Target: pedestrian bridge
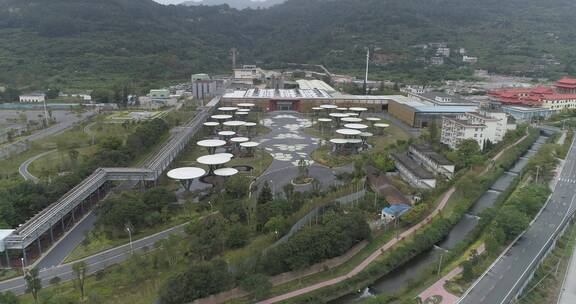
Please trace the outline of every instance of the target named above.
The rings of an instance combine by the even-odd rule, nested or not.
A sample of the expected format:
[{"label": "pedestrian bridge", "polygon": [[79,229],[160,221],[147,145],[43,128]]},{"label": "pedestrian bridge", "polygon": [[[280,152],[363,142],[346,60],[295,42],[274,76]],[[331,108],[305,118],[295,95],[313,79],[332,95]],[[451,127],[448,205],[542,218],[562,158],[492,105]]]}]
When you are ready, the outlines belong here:
[{"label": "pedestrian bridge", "polygon": [[141,168],[99,168],[54,203],[44,209],[15,229],[0,229],[0,252],[4,251],[6,256],[4,260],[0,258],[0,265],[9,266],[15,266],[8,254],[8,250],[21,250],[24,264],[28,265],[28,259],[40,256],[60,237],[68,230],[97,202],[104,197],[113,186],[114,182],[128,181],[144,185],[146,181],[153,182],[157,180],[177,156],[187,145],[191,138],[200,130],[205,122],[219,103],[219,97],[212,100],[208,105],[199,109],[198,113],[168,139],[159,150],[146,160]]}]

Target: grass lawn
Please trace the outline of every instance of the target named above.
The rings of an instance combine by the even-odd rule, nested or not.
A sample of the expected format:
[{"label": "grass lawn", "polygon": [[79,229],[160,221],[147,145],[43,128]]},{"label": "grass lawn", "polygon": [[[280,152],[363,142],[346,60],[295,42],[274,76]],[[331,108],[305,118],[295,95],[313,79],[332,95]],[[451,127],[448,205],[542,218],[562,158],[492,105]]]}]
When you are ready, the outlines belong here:
[{"label": "grass lawn", "polygon": [[[120,264],[110,267],[100,275],[91,275],[86,278],[85,285],[85,293],[89,299],[86,303],[115,304],[153,304],[158,298],[158,293],[162,283],[172,274],[171,271],[159,271],[151,275],[147,276],[146,280],[132,279],[130,270],[126,270],[127,261]],[[39,294],[40,304],[44,300],[46,300],[53,296],[57,296],[59,300],[63,298],[80,301],[80,292],[76,289],[73,281],[69,281],[42,289]],[[19,297],[22,304],[33,304],[34,300],[31,294],[29,293]]]},{"label": "grass lawn", "polygon": [[[398,140],[407,140],[412,136],[399,127],[387,121],[382,121],[391,125],[386,129],[383,135],[375,135],[367,140],[371,147],[366,153],[383,153],[387,148]],[[323,165],[330,167],[339,167],[350,163],[354,161],[357,155],[347,155],[343,156],[335,155],[331,152],[331,144],[328,143],[321,146],[311,154],[313,160]],[[327,140],[331,138],[337,138],[342,137],[332,131],[328,132],[322,132],[315,127],[307,128],[303,131],[312,136]]]},{"label": "grass lawn", "polygon": [[[96,232],[95,230],[88,234],[87,242],[76,247],[65,260],[64,263],[68,263],[106,250],[112,248],[126,244],[130,241],[127,234],[125,238],[111,240],[104,235]],[[186,210],[172,216],[170,220],[164,224],[149,228],[139,231],[132,236],[134,241],[154,234],[178,225],[183,223],[195,221],[199,219],[201,215],[197,213],[193,213],[188,210]]]},{"label": "grass lawn", "polygon": [[[8,159],[0,160],[0,175],[5,176],[18,175],[18,167],[26,160],[41,153],[62,147],[65,149],[74,148],[80,152],[79,159],[81,161],[83,157],[90,157],[96,150],[91,146],[92,137],[83,131],[86,124],[94,124],[89,128],[94,134],[96,143],[101,138],[112,135],[126,139],[132,127],[125,128],[120,125],[105,123],[105,116],[99,116],[92,119],[86,123],[69,129],[59,134],[50,136],[45,138],[31,143],[30,149],[22,153],[16,154]],[[60,172],[59,168],[64,168],[69,165],[70,160],[67,152],[55,152],[39,159],[32,163],[29,168],[31,173],[37,176],[52,171],[51,175]]]}]

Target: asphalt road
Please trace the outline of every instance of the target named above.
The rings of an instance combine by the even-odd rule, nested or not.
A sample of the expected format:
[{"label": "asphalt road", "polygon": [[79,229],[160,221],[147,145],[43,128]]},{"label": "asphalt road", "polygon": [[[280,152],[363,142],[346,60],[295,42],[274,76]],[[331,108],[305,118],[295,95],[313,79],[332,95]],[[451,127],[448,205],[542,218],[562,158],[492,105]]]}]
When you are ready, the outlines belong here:
[{"label": "asphalt road", "polygon": [[36,160],[45,156],[46,155],[56,151],[58,150],[51,150],[39,154],[32,157],[23,162],[19,167],[19,174],[26,180],[27,180],[31,181],[37,184],[39,180],[40,179],[30,173],[28,169],[29,165]]},{"label": "asphalt road", "polygon": [[529,276],[532,269],[537,266],[539,259],[543,254],[545,246],[557,231],[563,220],[567,218],[568,213],[572,212],[576,207],[574,187],[576,187],[576,149],[572,145],[552,194],[547,204],[526,231],[492,266],[480,279],[473,284],[471,289],[459,300],[458,304],[500,304],[510,302]]},{"label": "asphalt road", "polygon": [[[87,264],[88,268],[88,274],[92,274],[128,259],[132,253],[130,244],[126,244],[100,253],[81,260]],[[183,224],[145,238],[134,241],[132,245],[135,252],[145,252],[144,247],[148,250],[153,250],[157,241],[164,238],[173,233],[184,233],[184,227],[188,224]],[[43,286],[48,286],[51,278],[58,277],[62,281],[66,281],[74,279],[72,268],[73,263],[70,263],[62,265],[40,270],[40,276]],[[26,288],[25,283],[22,277],[18,277],[10,280],[0,282],[0,292],[5,292],[10,291],[18,295],[23,294]]]},{"label": "asphalt road", "polygon": [[0,152],[0,156],[5,157],[14,153],[21,152],[27,150],[27,148],[24,148],[28,142],[36,141],[45,138],[45,137],[58,134],[75,125],[97,114],[92,111],[88,111],[79,114],[79,116],[75,116],[68,120],[58,123],[53,126],[36,132],[32,134],[7,145],[3,146]]}]

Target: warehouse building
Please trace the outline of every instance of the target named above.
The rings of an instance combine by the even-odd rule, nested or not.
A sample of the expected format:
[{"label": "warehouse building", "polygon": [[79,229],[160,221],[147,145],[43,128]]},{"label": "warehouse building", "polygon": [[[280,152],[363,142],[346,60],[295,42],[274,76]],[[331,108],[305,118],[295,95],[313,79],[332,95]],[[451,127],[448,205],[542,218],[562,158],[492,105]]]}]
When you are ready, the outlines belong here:
[{"label": "warehouse building", "polygon": [[467,105],[469,106],[446,104],[436,104],[407,97],[402,98],[393,98],[388,104],[388,110],[391,115],[399,119],[411,127],[418,128],[424,128],[429,126],[434,121],[437,125],[441,125],[443,116],[452,117],[457,116],[464,113],[477,111],[478,105]]},{"label": "warehouse building", "polygon": [[373,112],[380,112],[386,110],[390,101],[397,98],[406,98],[402,96],[392,95],[349,95],[338,93],[330,93],[323,89],[260,89],[256,88],[254,89],[233,91],[225,94],[221,100],[224,105],[234,106],[240,103],[253,103],[262,111],[274,111],[278,110],[291,111],[297,111],[307,113],[311,112],[313,107],[317,107],[324,104],[333,104],[342,107],[364,107]]}]

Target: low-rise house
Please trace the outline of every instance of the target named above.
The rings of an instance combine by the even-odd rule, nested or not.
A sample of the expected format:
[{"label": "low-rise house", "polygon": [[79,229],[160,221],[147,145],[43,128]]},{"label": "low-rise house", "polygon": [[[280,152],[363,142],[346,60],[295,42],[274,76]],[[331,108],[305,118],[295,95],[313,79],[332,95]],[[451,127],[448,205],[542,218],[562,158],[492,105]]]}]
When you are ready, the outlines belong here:
[{"label": "low-rise house", "polygon": [[381,220],[382,220],[388,223],[389,222],[393,221],[401,216],[407,212],[411,209],[411,206],[404,204],[395,204],[388,207],[383,208],[381,211]]},{"label": "low-rise house", "polygon": [[22,102],[33,102],[35,103],[40,102],[44,102],[46,98],[44,93],[31,93],[29,94],[20,95],[19,97],[19,101]]},{"label": "low-rise house", "polygon": [[427,169],[433,172],[438,175],[442,175],[448,178],[452,178],[454,174],[455,170],[455,165],[449,161],[442,155],[433,150],[429,145],[421,144],[414,144],[409,146],[409,152],[412,158],[414,159]]},{"label": "low-rise house", "polygon": [[443,65],[444,63],[444,58],[442,57],[431,57],[430,62],[433,65]]},{"label": "low-rise house", "polygon": [[395,162],[396,168],[400,174],[403,179],[411,185],[416,188],[423,189],[432,189],[436,187],[436,180],[435,175],[425,169],[421,166],[414,160],[405,153],[394,153],[390,155]]},{"label": "low-rise house", "polygon": [[472,64],[476,64],[478,61],[478,57],[470,56],[468,56],[464,55],[462,61],[465,63]]}]

